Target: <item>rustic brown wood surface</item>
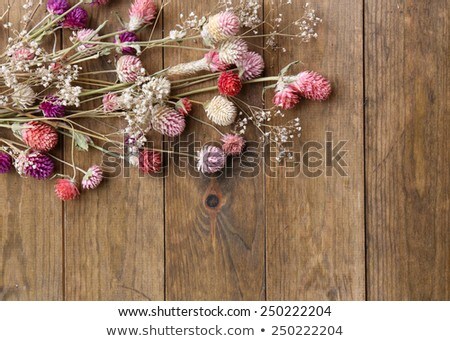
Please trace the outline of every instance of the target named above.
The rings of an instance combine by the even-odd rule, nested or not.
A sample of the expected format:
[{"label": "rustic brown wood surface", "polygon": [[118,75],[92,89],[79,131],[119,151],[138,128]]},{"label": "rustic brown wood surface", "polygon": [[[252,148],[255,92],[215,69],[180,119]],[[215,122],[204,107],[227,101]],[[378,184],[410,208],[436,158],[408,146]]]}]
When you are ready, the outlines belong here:
[{"label": "rustic brown wood surface", "polygon": [[[450,300],[450,215],[448,52],[448,2],[444,0],[429,1],[317,0],[313,3],[324,20],[317,41],[305,45],[286,39],[287,53],[266,53],[268,76],[293,60],[302,60],[295,70],[311,69],[323,73],[333,81],[334,94],[327,103],[303,103],[298,107],[304,132],[296,161],[309,161],[310,168],[295,164],[273,169],[261,159],[259,168],[267,171],[248,178],[240,177],[238,164],[229,172],[233,177],[212,179],[198,176],[191,164],[188,174],[181,173],[172,158],[163,178],[140,177],[137,172],[124,169],[117,171],[98,190],[85,194],[79,201],[62,204],[54,196],[51,182],[24,180],[13,174],[0,176],[0,300],[365,300]],[[176,23],[180,12],[210,12],[217,0],[195,2],[172,0],[154,34],[156,38],[166,35]],[[188,59],[202,58],[202,51],[167,49],[146,52],[143,59],[148,70],[157,70]],[[108,27],[116,26],[114,11],[125,15],[130,1],[119,0],[92,13],[92,26],[109,19]],[[190,119],[186,136],[195,132],[195,140],[205,142],[217,133]],[[299,17],[305,1],[293,1],[295,10],[280,9],[287,20]],[[100,160],[100,154],[75,154],[85,168]],[[260,101],[260,88],[251,87],[244,95],[255,103]],[[266,0],[261,11],[266,15],[278,7],[278,1]],[[21,9],[17,6],[10,14],[10,21],[18,22]],[[111,67],[106,60],[89,69],[93,71]],[[332,153],[342,145],[342,160]],[[0,39],[4,47],[7,37],[2,27]],[[199,117],[205,115],[199,106],[193,114]],[[338,174],[337,167],[344,164],[345,175]],[[0,10],[6,6],[7,1],[0,1]],[[151,32],[141,32],[143,39]],[[63,150],[68,158],[70,148]],[[174,160],[186,163],[188,158]]]}]

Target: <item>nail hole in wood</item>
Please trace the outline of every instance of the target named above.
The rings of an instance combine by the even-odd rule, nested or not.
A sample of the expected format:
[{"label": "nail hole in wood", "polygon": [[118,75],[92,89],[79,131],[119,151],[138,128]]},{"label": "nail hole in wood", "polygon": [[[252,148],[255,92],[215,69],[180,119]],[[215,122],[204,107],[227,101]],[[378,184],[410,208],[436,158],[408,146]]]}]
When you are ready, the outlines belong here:
[{"label": "nail hole in wood", "polygon": [[219,204],[220,200],[216,195],[212,194],[210,196],[209,194],[207,198],[206,199],[206,205],[210,208],[216,208]]}]

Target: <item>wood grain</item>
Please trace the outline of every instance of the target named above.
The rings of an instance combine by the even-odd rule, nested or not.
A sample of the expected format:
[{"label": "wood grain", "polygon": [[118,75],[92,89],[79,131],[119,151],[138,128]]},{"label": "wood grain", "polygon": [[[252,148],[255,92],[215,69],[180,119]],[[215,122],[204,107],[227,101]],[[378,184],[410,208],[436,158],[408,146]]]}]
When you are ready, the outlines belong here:
[{"label": "wood grain", "polygon": [[[161,178],[140,177],[137,171],[122,166],[109,174],[110,178],[94,191],[85,192],[80,200],[65,204],[65,232],[66,300],[162,300],[164,296],[164,239],[163,182]],[[96,27],[104,21],[109,20],[103,32],[111,32],[121,29],[113,13],[118,12],[126,22],[129,5],[127,1],[118,1],[100,9],[92,8],[91,27]],[[160,70],[162,62],[161,50],[153,50],[142,55],[142,59],[149,72]],[[100,153],[86,153],[78,152],[76,156],[85,169],[101,161]],[[111,64],[105,59],[89,63],[89,71],[110,69],[114,67],[114,57],[110,56]],[[141,34],[144,40],[151,34],[145,29]],[[115,75],[110,74],[109,81],[115,81]],[[160,36],[161,28],[157,27],[156,36]],[[96,123],[98,129],[103,129],[102,123]],[[70,150],[66,148],[66,154],[69,155]]]},{"label": "wood grain", "polygon": [[[272,64],[275,68],[269,71],[274,74],[293,60],[301,60],[302,64],[297,70],[311,69],[325,75],[333,82],[334,94],[329,101],[322,103],[301,102],[298,111],[302,121],[304,132],[297,150],[302,151],[302,155],[297,155],[294,173],[279,166],[277,177],[268,172],[266,193],[267,239],[267,291],[269,300],[361,300],[365,299],[364,222],[363,108],[362,1],[353,0],[337,1],[327,0],[316,0],[313,5],[324,21],[319,31],[319,39],[308,44],[302,44],[295,40],[283,40],[288,52],[274,56]],[[331,167],[325,167],[327,156],[326,136],[328,132],[332,133],[333,149],[342,141],[346,141],[343,154],[347,176],[341,176]],[[283,17],[286,23],[302,16],[304,1],[293,3],[294,9],[285,9]],[[315,161],[319,158],[318,164],[310,169],[311,175],[301,167],[305,157],[312,156],[315,151],[319,152]],[[266,1],[267,9],[271,1]]]},{"label": "wood grain", "polygon": [[[62,234],[62,205],[53,192],[53,183],[49,181],[38,181],[31,179],[22,179],[16,174],[7,174],[0,176],[0,275],[0,300],[61,300],[63,296]],[[9,13],[9,21],[13,23],[16,30],[23,14],[21,6],[15,4]],[[2,26],[0,39],[2,48],[6,46],[8,32]],[[0,8],[2,14],[6,6],[2,4]],[[6,129],[2,129],[1,135],[6,134]],[[43,12],[38,12],[37,17],[41,16]]]},{"label": "wood grain", "polygon": [[389,1],[383,2],[366,0],[366,89],[367,99],[366,132],[367,192],[368,298],[372,300],[450,300],[450,174],[448,170],[449,162],[449,96],[448,1]]},{"label": "wood grain", "polygon": [[[184,176],[173,172],[177,165],[169,164],[172,169],[166,181],[166,297],[170,300],[259,300],[265,298],[264,259],[264,179],[262,173],[255,176],[246,178],[239,176],[239,162],[234,162],[233,171],[218,178]],[[197,149],[206,142],[218,142],[220,138],[212,129],[190,119],[187,134],[194,133],[193,140],[197,141]],[[167,32],[176,25],[178,18],[174,13],[183,13],[188,14],[193,10],[192,3],[183,1],[172,2],[165,12],[164,23]],[[175,65],[182,61],[201,59],[206,52],[186,50],[180,51],[165,49],[165,66]],[[216,1],[210,0],[196,3],[195,14],[208,13],[215,7]],[[258,101],[261,88],[255,87],[243,95],[250,101]],[[196,106],[194,115],[204,120],[208,120],[201,106]],[[198,101],[208,101],[215,93],[194,97]],[[250,139],[255,136],[250,132]],[[189,169],[194,172],[192,165]]]}]

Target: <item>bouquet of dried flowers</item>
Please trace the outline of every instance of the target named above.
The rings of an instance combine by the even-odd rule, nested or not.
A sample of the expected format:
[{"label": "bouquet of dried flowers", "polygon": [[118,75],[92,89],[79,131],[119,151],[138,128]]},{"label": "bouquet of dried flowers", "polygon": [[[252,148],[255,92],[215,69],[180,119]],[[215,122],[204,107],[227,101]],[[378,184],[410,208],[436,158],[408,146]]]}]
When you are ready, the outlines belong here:
[{"label": "bouquet of dried flowers", "polygon": [[[318,73],[307,71],[289,76],[290,64],[276,77],[263,77],[265,65],[263,55],[249,49],[248,39],[255,37],[266,37],[264,49],[281,49],[277,42],[280,35],[307,42],[317,37],[316,26],[322,21],[307,3],[302,18],[284,26],[281,14],[271,21],[261,18],[259,0],[220,1],[212,13],[200,16],[192,13],[188,16],[180,15],[180,23],[165,38],[142,40],[138,37],[143,29],[154,26],[160,18],[162,9],[168,5],[166,0],[159,10],[152,0],[134,0],[129,9],[129,19],[118,18],[118,32],[104,32],[105,23],[93,29],[87,27],[89,16],[87,2],[92,6],[108,6],[108,0],[83,0],[71,5],[68,0],[47,0],[46,15],[34,25],[30,25],[42,1],[36,4],[29,0],[23,6],[26,10],[18,29],[11,23],[3,21],[3,25],[10,33],[5,52],[1,55],[0,70],[0,128],[12,130],[14,137],[7,138],[7,134],[0,135],[0,174],[15,169],[20,176],[38,179],[55,179],[55,194],[64,201],[77,198],[81,190],[92,190],[99,186],[103,178],[102,166],[93,165],[87,171],[77,166],[74,150],[88,151],[92,148],[111,154],[149,174],[161,172],[164,153],[177,153],[172,150],[148,148],[149,133],[153,131],[171,138],[179,137],[185,129],[187,120],[193,119],[214,128],[218,145],[208,144],[202,147],[195,156],[198,170],[205,175],[220,172],[225,166],[227,157],[239,156],[245,148],[245,133],[248,124],[254,124],[263,138],[277,145],[279,161],[287,155],[285,144],[301,135],[300,117],[294,117],[282,125],[271,125],[271,119],[278,116],[285,117],[284,110],[292,109],[303,99],[322,101],[327,99],[331,92],[330,82]],[[144,54],[161,47],[166,48],[188,48],[200,51],[203,57],[148,74],[142,62]],[[271,107],[257,107],[238,97],[243,87],[255,83],[264,83],[264,89],[273,88],[275,93]],[[90,72],[88,65],[100,58],[107,58],[112,61],[110,70]],[[68,160],[51,153],[62,139],[72,146]],[[58,49],[56,31],[71,30],[71,45]],[[89,120],[107,121],[108,132],[92,130],[88,124]],[[73,175],[55,174],[55,163],[61,163],[73,169]],[[98,78],[103,73],[116,73],[117,81],[112,83]],[[211,93],[210,100],[205,103],[194,99],[200,93]],[[192,113],[195,105],[205,112],[203,120]],[[261,35],[257,29],[265,25],[271,29],[269,33]],[[117,147],[118,153],[103,148],[106,142]],[[185,43],[201,40],[200,47]],[[212,81],[216,82],[214,86],[199,87]],[[292,2],[287,0],[281,3],[287,6]],[[225,133],[217,127],[228,127]],[[297,32],[289,33],[292,26]],[[198,86],[193,90],[188,88],[194,85]]]}]

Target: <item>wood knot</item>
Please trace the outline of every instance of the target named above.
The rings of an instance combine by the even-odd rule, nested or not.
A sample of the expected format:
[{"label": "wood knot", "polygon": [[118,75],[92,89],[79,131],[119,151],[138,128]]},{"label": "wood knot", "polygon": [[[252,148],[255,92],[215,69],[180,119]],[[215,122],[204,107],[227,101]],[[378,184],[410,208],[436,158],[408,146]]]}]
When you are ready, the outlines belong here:
[{"label": "wood knot", "polygon": [[205,201],[206,206],[213,209],[217,208],[219,206],[220,200],[218,196],[214,194],[209,194],[211,195],[208,195]]}]

